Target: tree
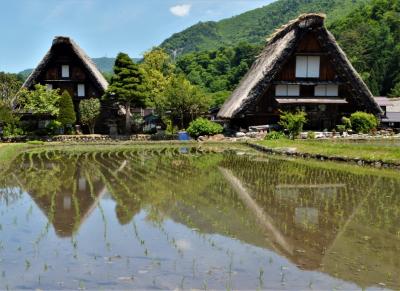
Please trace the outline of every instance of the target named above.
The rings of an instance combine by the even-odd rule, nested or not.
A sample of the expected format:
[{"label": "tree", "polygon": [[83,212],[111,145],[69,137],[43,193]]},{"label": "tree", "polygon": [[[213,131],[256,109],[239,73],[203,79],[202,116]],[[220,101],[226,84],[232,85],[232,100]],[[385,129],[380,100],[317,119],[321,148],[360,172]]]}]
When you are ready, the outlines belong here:
[{"label": "tree", "polygon": [[162,49],[157,48],[145,53],[143,61],[140,65],[143,70],[144,74],[144,85],[146,93],[146,105],[150,107],[154,107],[158,113],[162,118],[165,112],[165,108],[161,105],[165,104],[164,97],[164,93],[171,77],[174,75],[175,68],[169,55]]},{"label": "tree", "polygon": [[166,104],[162,104],[171,111],[171,115],[174,120],[180,120],[180,127],[184,128],[187,123],[193,120],[208,109],[210,104],[210,100],[208,95],[203,93],[198,87],[194,86],[182,75],[177,76],[172,78],[171,79],[165,91],[165,100]]},{"label": "tree", "polygon": [[81,122],[86,125],[88,125],[90,133],[94,134],[95,125],[96,121],[100,114],[101,105],[99,100],[95,98],[89,98],[91,99],[82,100],[79,105],[80,112],[81,118]]},{"label": "tree", "polygon": [[47,114],[52,116],[57,117],[59,113],[59,108],[58,103],[61,97],[58,89],[54,90],[50,90],[45,86],[39,84],[35,84],[35,89],[30,91],[24,88],[21,93],[21,103],[23,107],[23,110],[27,111],[34,114]]},{"label": "tree", "polygon": [[0,72],[0,100],[4,106],[9,107],[7,108],[13,109],[17,105],[18,93],[22,85],[22,83],[18,76],[14,74],[10,74],[2,72]]},{"label": "tree", "polygon": [[303,111],[297,111],[296,113],[286,112],[281,112],[280,120],[278,124],[282,126],[283,128],[289,132],[289,136],[294,140],[300,134],[303,129],[304,124],[308,121],[307,120],[306,118],[307,114]]},{"label": "tree", "polygon": [[143,73],[139,66],[133,62],[131,58],[126,53],[119,53],[116,59],[114,67],[114,75],[112,76],[110,86],[105,94],[104,98],[114,100],[120,103],[124,104],[126,112],[125,128],[127,134],[131,133],[131,106],[140,107],[145,105],[145,98],[143,82]]},{"label": "tree", "polygon": [[14,74],[7,74],[9,73],[0,72],[0,122],[4,125],[11,124],[15,125],[18,123],[19,119],[15,113],[17,109],[19,97],[19,91],[22,83],[18,76]]},{"label": "tree", "polygon": [[71,97],[68,91],[63,91],[63,92],[59,101],[59,114],[57,120],[61,123],[63,127],[71,127],[76,121],[76,114],[74,109],[74,105]]},{"label": "tree", "polygon": [[389,95],[389,97],[399,97],[400,95],[400,80],[392,89]]}]

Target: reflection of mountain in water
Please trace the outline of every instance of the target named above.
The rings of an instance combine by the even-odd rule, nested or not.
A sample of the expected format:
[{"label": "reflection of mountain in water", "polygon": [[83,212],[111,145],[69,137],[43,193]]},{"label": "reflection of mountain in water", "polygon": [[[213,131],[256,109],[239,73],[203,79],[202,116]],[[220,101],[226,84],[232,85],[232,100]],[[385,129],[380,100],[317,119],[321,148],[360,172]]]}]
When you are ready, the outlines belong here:
[{"label": "reflection of mountain in water", "polygon": [[27,191],[52,223],[57,234],[61,237],[70,236],[77,231],[106,192],[116,203],[115,213],[121,225],[128,223],[144,208],[150,221],[159,222],[168,218],[204,233],[219,234],[250,244],[272,250],[286,257],[301,268],[320,271],[342,279],[354,282],[364,288],[385,281],[388,287],[400,288],[400,280],[396,275],[400,267],[400,259],[397,255],[400,250],[399,230],[400,198],[397,194],[400,188],[400,181],[396,179],[356,174],[272,159],[260,161],[244,157],[211,153],[204,155],[197,149],[191,149],[185,155],[176,148],[166,149],[141,149],[119,152],[101,152],[86,154],[64,154],[60,152],[51,152],[21,155],[16,162],[17,166],[9,180]]}]

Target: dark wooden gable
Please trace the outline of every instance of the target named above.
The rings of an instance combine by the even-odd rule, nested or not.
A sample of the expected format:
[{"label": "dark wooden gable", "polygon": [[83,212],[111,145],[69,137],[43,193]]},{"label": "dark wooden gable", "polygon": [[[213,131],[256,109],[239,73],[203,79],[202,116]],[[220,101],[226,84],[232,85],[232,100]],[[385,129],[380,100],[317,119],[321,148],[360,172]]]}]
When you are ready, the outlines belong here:
[{"label": "dark wooden gable", "polygon": [[[75,99],[83,99],[93,97],[99,98],[103,95],[104,90],[98,86],[90,72],[88,71],[83,62],[76,54],[68,43],[57,43],[51,49],[51,58],[36,80],[36,83],[45,84],[51,84],[54,89],[60,89],[60,91],[66,90]],[[77,92],[77,88],[78,84],[84,84],[85,88],[85,97],[78,97]],[[69,65],[69,72],[70,76],[67,78],[62,78],[62,65]]]}]

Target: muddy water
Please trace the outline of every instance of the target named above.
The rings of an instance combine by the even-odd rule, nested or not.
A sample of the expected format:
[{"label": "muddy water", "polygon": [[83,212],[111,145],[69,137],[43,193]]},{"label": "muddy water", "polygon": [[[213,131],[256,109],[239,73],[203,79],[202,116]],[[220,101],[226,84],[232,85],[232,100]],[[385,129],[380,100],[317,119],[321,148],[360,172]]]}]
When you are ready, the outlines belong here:
[{"label": "muddy water", "polygon": [[134,288],[155,289],[190,288],[213,289],[321,289],[400,288],[400,179],[393,175],[376,175],[367,171],[350,171],[344,166],[329,168],[319,166],[314,163],[285,161],[266,156],[242,155],[235,153],[217,153],[191,148],[139,149],[117,152],[70,153],[59,151],[21,154],[10,169],[1,169],[0,188],[0,289],[130,289]]}]

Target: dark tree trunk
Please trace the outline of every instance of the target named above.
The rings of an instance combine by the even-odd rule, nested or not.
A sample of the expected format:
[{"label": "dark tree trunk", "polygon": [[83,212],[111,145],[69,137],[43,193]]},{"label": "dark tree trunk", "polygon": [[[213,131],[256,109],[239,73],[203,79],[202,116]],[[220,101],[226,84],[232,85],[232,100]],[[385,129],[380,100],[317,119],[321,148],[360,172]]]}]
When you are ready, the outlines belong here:
[{"label": "dark tree trunk", "polygon": [[95,123],[93,123],[89,125],[89,128],[90,134],[94,134],[95,128]]},{"label": "dark tree trunk", "polygon": [[131,107],[130,102],[126,102],[125,106],[126,108],[126,115],[125,126],[126,134],[131,134]]}]

